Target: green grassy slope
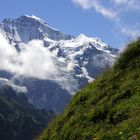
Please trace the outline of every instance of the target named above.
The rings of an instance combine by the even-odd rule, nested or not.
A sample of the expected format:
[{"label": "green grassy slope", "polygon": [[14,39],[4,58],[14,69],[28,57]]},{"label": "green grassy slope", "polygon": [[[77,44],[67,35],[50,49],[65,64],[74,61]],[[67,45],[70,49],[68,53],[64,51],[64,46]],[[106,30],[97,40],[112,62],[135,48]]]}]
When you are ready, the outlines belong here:
[{"label": "green grassy slope", "polygon": [[128,45],[128,47],[124,53],[120,57],[116,63],[113,68],[104,73],[94,82],[90,84],[75,95],[67,108],[62,115],[58,116],[55,120],[51,122],[48,128],[39,136],[38,140],[128,140],[134,138],[134,140],[140,140],[140,39]]}]

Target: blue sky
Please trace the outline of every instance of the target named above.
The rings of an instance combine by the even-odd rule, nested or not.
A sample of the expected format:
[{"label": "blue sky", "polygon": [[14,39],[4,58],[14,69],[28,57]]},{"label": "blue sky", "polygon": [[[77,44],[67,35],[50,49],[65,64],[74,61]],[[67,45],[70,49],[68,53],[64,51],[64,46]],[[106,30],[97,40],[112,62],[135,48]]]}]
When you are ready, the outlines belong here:
[{"label": "blue sky", "polygon": [[114,47],[120,48],[124,46],[128,42],[136,37],[140,36],[140,0],[37,0],[39,1],[31,0],[26,1],[12,0],[1,0],[0,7],[0,21],[7,17],[16,18],[20,16],[25,14],[30,15],[34,15],[39,17],[46,21],[50,25],[56,28],[65,33],[71,34],[75,36],[79,35],[81,32],[91,37],[99,37],[105,42]]}]

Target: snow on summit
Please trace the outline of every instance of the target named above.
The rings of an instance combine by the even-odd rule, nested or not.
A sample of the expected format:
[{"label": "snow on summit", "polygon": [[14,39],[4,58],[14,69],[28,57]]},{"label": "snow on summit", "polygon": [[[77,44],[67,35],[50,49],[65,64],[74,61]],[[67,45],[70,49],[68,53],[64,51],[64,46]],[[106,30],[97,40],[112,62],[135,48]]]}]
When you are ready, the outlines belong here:
[{"label": "snow on summit", "polygon": [[44,22],[46,21],[44,21],[40,18],[34,15],[28,16],[30,15],[23,15],[26,17],[34,19],[38,21]]},{"label": "snow on summit", "polygon": [[54,30],[58,31],[58,29],[56,29],[47,24],[45,21],[38,17],[34,15],[28,16],[30,15],[24,15],[25,17],[33,19],[40,22],[44,24],[50,28]]}]

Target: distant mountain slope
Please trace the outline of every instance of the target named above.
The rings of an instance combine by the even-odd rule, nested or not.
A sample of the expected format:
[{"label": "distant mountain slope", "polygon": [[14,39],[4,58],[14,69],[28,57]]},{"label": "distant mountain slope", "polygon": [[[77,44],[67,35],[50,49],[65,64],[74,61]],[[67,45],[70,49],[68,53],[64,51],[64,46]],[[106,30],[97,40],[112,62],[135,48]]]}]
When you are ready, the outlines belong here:
[{"label": "distant mountain slope", "polygon": [[37,140],[133,140],[140,140],[140,40],[132,43],[128,45],[128,47],[125,51],[120,57],[113,68],[112,68],[103,74],[94,82],[90,84],[81,90],[75,95],[67,108],[62,115],[58,116],[40,136]]},{"label": "distant mountain slope", "polygon": [[20,93],[23,89],[14,85],[12,86],[9,84],[5,84],[9,81],[5,79],[0,79],[0,139],[5,140],[32,140],[47,124],[49,120],[54,116],[52,112],[47,112],[42,110],[38,110],[34,108],[31,104],[29,104],[25,95],[23,94],[25,93]]},{"label": "distant mountain slope", "polygon": [[[118,50],[111,47],[107,44],[103,42],[100,38],[94,37],[96,38],[88,37],[82,33],[78,37],[74,37],[71,35],[65,34],[49,26],[46,22],[39,18],[34,16],[24,15],[16,19],[4,19],[0,24],[0,39],[5,41],[0,41],[0,52],[5,52],[5,54],[0,54],[0,72],[0,77],[11,79],[17,84],[22,86],[26,86],[29,92],[26,94],[30,103],[32,104],[37,108],[41,108],[48,110],[52,110],[56,113],[62,112],[65,107],[71,98],[74,93],[87,84],[93,81],[99,74],[113,65],[115,61],[118,54]],[[4,67],[2,60],[6,63],[6,66]],[[6,43],[8,46],[7,50],[3,50],[6,48]],[[10,63],[7,66],[7,60]],[[12,48],[10,51],[10,47]],[[3,59],[1,59],[3,55]]]}]

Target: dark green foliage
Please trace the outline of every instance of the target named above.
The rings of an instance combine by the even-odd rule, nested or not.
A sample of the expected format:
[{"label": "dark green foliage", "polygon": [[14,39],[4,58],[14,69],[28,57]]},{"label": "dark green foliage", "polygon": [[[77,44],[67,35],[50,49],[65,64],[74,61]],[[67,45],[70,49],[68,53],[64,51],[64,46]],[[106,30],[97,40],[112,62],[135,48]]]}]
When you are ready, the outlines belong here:
[{"label": "dark green foliage", "polygon": [[116,63],[113,68],[104,73],[94,82],[90,84],[75,95],[69,105],[66,109],[63,114],[59,115],[39,137],[38,140],[130,140],[135,137],[135,140],[140,140],[140,39],[128,45],[128,47],[124,53],[120,57]]},{"label": "dark green foliage", "polygon": [[0,139],[3,140],[32,140],[46,125],[49,120],[53,117],[53,113],[40,110],[34,109],[34,107],[28,103],[26,98],[24,94],[20,93],[18,94],[10,87],[6,85],[0,88]]}]

